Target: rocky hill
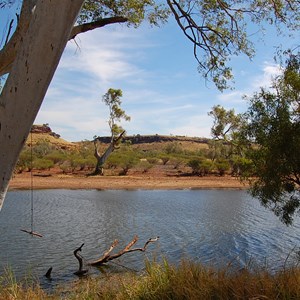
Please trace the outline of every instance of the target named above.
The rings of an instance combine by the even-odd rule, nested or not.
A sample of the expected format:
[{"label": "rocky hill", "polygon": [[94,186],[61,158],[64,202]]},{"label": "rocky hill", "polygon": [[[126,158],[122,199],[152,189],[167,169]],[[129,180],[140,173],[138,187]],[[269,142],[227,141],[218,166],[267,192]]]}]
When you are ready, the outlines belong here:
[{"label": "rocky hill", "polygon": [[[200,148],[206,148],[208,143],[209,139],[205,138],[190,137],[184,136],[180,136],[152,135],[138,135],[126,136],[122,142],[129,142],[135,147],[145,150],[157,149],[163,147],[167,144],[172,143],[178,143],[182,148],[187,149],[194,150]],[[32,136],[32,143],[35,144],[39,141],[44,140],[54,145],[58,148],[65,149],[73,149],[78,146],[81,142],[69,142],[61,138],[60,135],[52,131],[48,124],[44,124],[42,125],[33,125],[31,130]],[[110,137],[106,136],[104,137],[99,137],[97,138],[101,143],[106,144],[110,143]],[[27,145],[30,145],[31,141],[31,136],[29,136],[27,141]]]},{"label": "rocky hill", "polygon": [[77,147],[76,143],[69,142],[61,138],[60,135],[52,131],[48,124],[43,124],[41,125],[33,125],[31,129],[31,131],[27,139],[26,143],[27,147],[31,145],[32,142],[33,146],[39,142],[45,141],[48,142],[53,145],[58,149],[68,150],[69,149],[73,149]]}]

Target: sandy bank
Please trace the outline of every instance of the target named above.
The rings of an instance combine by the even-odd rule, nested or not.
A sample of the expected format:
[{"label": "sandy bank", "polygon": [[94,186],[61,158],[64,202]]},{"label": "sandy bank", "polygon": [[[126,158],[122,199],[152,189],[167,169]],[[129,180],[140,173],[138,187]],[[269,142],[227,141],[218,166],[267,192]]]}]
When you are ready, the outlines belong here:
[{"label": "sandy bank", "polygon": [[[78,176],[57,175],[46,177],[38,176],[33,176],[33,189],[105,189],[103,190],[111,189],[189,189],[220,189],[225,188],[244,189],[248,187],[242,184],[238,179],[230,176],[220,177],[216,176],[200,177],[175,177],[139,176],[116,176],[92,177]],[[30,189],[31,185],[30,173],[17,175],[11,180],[9,189]]]}]

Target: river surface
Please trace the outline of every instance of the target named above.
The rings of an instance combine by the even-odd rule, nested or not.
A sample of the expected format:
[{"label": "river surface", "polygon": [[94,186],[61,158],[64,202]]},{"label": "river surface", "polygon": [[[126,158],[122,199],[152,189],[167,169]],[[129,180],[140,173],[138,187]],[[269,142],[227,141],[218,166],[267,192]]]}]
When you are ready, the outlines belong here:
[{"label": "river surface", "polygon": [[0,215],[0,274],[5,272],[6,268],[12,269],[17,278],[22,278],[28,274],[39,278],[42,285],[50,284],[43,276],[49,267],[53,267],[51,285],[76,278],[73,274],[78,268],[78,263],[73,254],[74,250],[84,243],[81,253],[86,261],[96,259],[111,245],[115,238],[119,240],[118,250],[125,246],[136,235],[140,236],[136,246],[142,247],[149,238],[159,236],[159,242],[149,244],[146,252],[138,252],[126,254],[115,262],[110,263],[108,268],[97,269],[92,267],[89,273],[110,272],[119,272],[130,269],[141,271],[144,267],[145,259],[158,260],[165,256],[171,263],[176,263],[185,258],[217,267],[229,264],[237,268],[250,265],[266,266],[272,270],[280,269],[288,257],[288,262],[295,263],[299,249],[300,220],[296,219],[293,226],[286,227],[269,211],[262,207],[257,200],[250,197],[246,191],[234,190],[185,190],[165,191],[158,190],[150,191],[136,190],[132,191],[118,190],[103,191],[99,190],[42,190],[33,192],[34,206],[34,230],[42,234],[43,238],[34,237],[19,230],[30,229],[30,191],[13,191],[9,192]]}]

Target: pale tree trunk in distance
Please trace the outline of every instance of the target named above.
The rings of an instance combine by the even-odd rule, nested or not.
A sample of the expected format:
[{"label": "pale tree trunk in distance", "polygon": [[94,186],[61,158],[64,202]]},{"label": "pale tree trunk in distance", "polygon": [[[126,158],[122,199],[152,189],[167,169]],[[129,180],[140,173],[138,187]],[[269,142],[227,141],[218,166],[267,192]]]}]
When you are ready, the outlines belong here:
[{"label": "pale tree trunk in distance", "polygon": [[38,0],[35,8],[33,16],[26,33],[23,38],[0,98],[0,210],[1,208],[7,191],[8,185],[20,152],[24,144],[53,76],[70,35],[71,30],[82,5],[85,0],[61,0],[57,1],[45,0]]},{"label": "pale tree trunk in distance", "polygon": [[120,139],[122,139],[123,136],[125,132],[124,130],[117,138],[113,137],[112,136],[110,144],[108,147],[105,152],[101,155],[98,150],[97,143],[97,137],[94,141],[94,149],[95,147],[94,156],[96,157],[97,161],[96,165],[95,170],[91,175],[103,175],[103,166],[106,161],[112,152],[116,149],[116,145],[117,145]]}]

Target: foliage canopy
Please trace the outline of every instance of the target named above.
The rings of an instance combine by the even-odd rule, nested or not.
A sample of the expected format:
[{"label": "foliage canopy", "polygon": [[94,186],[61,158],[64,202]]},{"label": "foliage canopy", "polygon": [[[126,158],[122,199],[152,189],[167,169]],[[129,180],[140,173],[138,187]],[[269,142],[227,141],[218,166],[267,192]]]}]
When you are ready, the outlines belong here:
[{"label": "foliage canopy", "polygon": [[251,191],[252,195],[259,198],[263,205],[272,209],[276,215],[280,217],[282,221],[287,224],[291,224],[295,212],[300,210],[300,108],[300,84],[300,53],[294,55],[290,53],[289,57],[286,63],[283,73],[274,80],[272,90],[268,90],[262,89],[250,99],[250,106],[247,112],[246,117],[249,123],[246,129],[246,133],[250,141],[258,145],[249,155],[253,162],[255,173],[257,177],[252,186]]}]

